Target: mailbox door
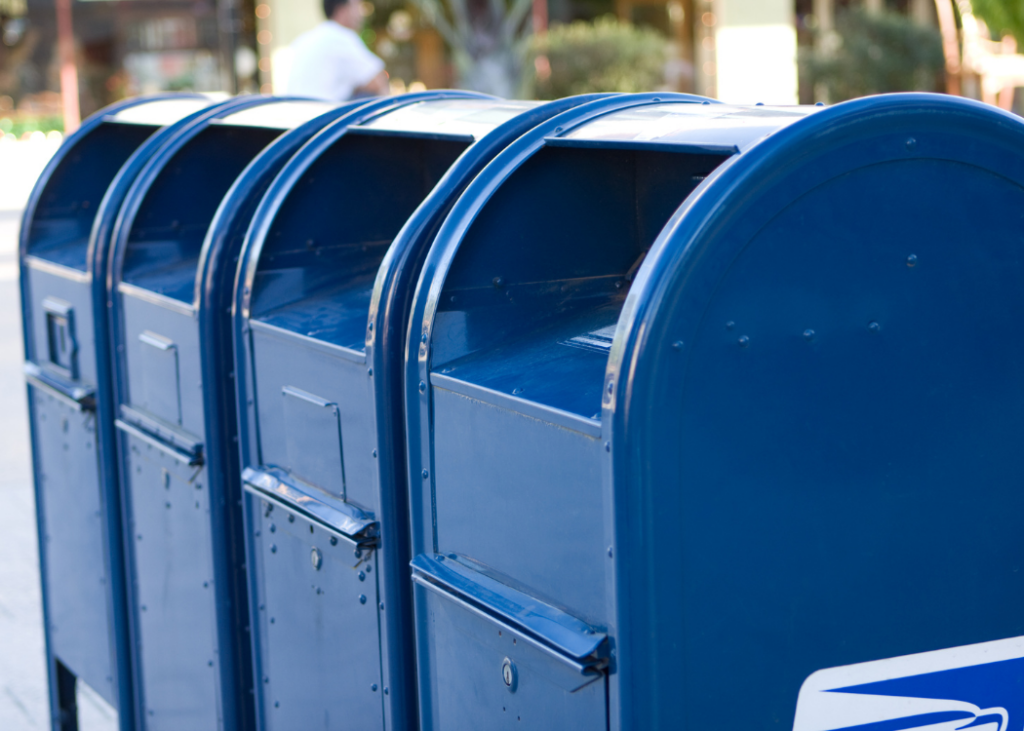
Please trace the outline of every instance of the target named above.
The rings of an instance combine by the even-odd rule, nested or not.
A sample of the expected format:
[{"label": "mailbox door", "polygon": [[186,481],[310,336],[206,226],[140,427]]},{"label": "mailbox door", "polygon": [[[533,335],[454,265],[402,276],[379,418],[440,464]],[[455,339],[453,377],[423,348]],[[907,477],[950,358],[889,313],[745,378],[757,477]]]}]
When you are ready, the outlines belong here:
[{"label": "mailbox door", "polygon": [[128,481],[133,520],[132,529],[139,673],[143,679],[142,698],[147,727],[151,731],[219,728],[219,666],[210,521],[210,498],[205,471],[190,464],[188,458],[174,453],[140,430],[123,436],[126,455],[125,476]]},{"label": "mailbox door", "polygon": [[262,649],[261,666],[264,699],[263,718],[267,730],[320,729],[383,729],[382,684],[380,663],[376,551],[360,548],[354,541],[289,508],[251,497],[257,510],[253,545],[260,603],[257,611]]},{"label": "mailbox door", "polygon": [[38,508],[42,516],[46,561],[46,594],[48,606],[48,629],[53,653],[80,678],[112,704],[116,703],[110,632],[110,577],[106,569],[102,514],[104,509],[97,465],[95,412],[54,391],[36,386],[30,386],[30,410],[33,426],[37,475],[41,488]]},{"label": "mailbox door", "polygon": [[561,729],[576,731],[606,731],[606,675],[601,672],[581,672],[576,664],[478,608],[464,597],[441,590],[427,582],[418,582],[415,588],[416,610],[421,622],[430,626],[432,631],[422,634],[421,647],[428,661],[420,669],[427,676],[422,680],[432,691],[421,701],[425,728],[443,730],[504,729]]},{"label": "mailbox door", "polygon": [[291,333],[271,330],[259,323],[254,323],[252,337],[255,367],[262,462],[287,469],[298,478],[323,490],[330,495],[367,509],[375,507],[376,480],[372,468],[374,446],[368,414],[372,403],[371,387],[361,355],[328,346],[317,348]]}]

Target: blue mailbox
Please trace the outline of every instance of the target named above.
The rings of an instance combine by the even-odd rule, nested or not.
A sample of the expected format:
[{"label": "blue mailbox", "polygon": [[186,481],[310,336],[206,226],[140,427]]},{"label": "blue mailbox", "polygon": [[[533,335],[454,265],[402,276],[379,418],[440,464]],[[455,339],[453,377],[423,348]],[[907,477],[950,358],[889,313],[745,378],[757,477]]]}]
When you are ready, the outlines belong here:
[{"label": "blue mailbox", "polygon": [[135,681],[142,727],[151,729],[252,728],[252,691],[233,392],[230,311],[235,269],[244,234],[256,204],[283,163],[318,130],[350,109],[318,101],[249,97],[188,127],[153,155],[131,189],[122,208],[110,262],[113,360],[125,525],[125,544]]},{"label": "blue mailbox", "polygon": [[1024,311],[1021,213],[1024,209],[1024,124],[992,108],[946,97],[904,95],[866,99],[822,109],[667,104],[643,97],[597,101],[542,124],[501,153],[455,204],[426,260],[410,318],[406,379],[411,497],[419,684],[424,729],[504,728],[887,729],[1019,726],[1024,678],[1023,551],[1017,524],[1024,505],[1019,476],[1024,344],[1015,334]]},{"label": "blue mailbox", "polygon": [[541,105],[452,92],[385,100],[360,109],[325,129],[290,160],[266,195],[253,220],[236,287],[236,351],[246,503],[257,704],[261,728],[289,730],[310,728],[407,729],[417,724],[413,654],[401,380],[407,309],[420,265],[440,223],[461,190],[503,147],[538,123],[584,100],[577,98]]},{"label": "blue mailbox", "polygon": [[146,160],[179,126],[204,113],[214,100],[207,96],[182,94],[137,99],[112,106],[87,119],[56,153],[37,182],[23,218],[20,237],[21,290],[40,555],[52,717],[61,729],[75,727],[75,681],[86,683],[117,711],[122,729],[132,728],[133,719],[120,532],[120,503],[117,495],[110,397],[105,277],[110,235],[124,195]]}]

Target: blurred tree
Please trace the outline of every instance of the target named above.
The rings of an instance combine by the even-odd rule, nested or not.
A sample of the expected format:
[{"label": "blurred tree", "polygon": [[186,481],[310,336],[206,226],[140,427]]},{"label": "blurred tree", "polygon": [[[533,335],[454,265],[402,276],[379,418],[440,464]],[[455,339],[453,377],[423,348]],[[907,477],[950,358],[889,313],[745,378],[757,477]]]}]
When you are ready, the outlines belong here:
[{"label": "blurred tree", "polygon": [[503,97],[514,97],[521,85],[523,58],[532,28],[526,21],[532,6],[532,0],[412,0],[422,14],[425,21],[437,29],[450,47],[458,86]]},{"label": "blurred tree", "polygon": [[597,92],[635,92],[656,90],[664,85],[669,43],[661,34],[651,28],[639,28],[606,15],[592,22],[581,21],[553,25],[546,34],[534,37],[529,49],[527,66],[533,66],[528,92],[540,99],[553,99],[572,95]]},{"label": "blurred tree", "polygon": [[919,24],[903,15],[893,12],[870,13],[860,8],[852,8],[837,15],[835,30],[815,48],[802,49],[800,59],[802,72],[807,74],[812,84],[825,86],[830,103],[872,94],[903,91],[934,91],[938,89],[945,66],[940,33],[936,28]]},{"label": "blurred tree", "polygon": [[1016,38],[1019,47],[1024,47],[1024,0],[972,0],[972,5],[975,15],[985,21],[991,32],[993,39],[998,40],[1003,34],[1011,34]]}]

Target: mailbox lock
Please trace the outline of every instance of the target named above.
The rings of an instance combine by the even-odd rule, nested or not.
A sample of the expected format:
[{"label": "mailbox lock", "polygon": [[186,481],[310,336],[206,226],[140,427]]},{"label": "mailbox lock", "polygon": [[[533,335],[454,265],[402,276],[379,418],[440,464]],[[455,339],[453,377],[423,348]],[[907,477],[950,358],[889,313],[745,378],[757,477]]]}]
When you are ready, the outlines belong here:
[{"label": "mailbox lock", "polygon": [[514,662],[506,656],[503,661],[501,668],[503,683],[510,692],[514,693],[517,688],[517,670]]},{"label": "mailbox lock", "polygon": [[322,563],[322,555],[321,551],[317,548],[313,547],[310,555],[312,566],[318,571],[321,567]]}]

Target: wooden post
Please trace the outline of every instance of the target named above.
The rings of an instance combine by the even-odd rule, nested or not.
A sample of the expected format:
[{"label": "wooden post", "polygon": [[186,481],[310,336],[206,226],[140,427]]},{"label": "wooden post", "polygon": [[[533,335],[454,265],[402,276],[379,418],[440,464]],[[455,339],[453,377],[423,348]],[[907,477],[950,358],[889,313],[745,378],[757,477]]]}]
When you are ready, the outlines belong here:
[{"label": "wooden post", "polygon": [[934,27],[937,23],[936,16],[936,7],[933,0],[911,0],[909,8],[909,15],[914,21],[923,25],[930,25]]},{"label": "wooden post", "polygon": [[548,4],[547,0],[533,0],[532,9],[532,25],[534,34],[541,34],[546,33],[548,26]]},{"label": "wooden post", "polygon": [[798,99],[797,58],[797,38],[792,0],[719,0],[709,25],[714,34],[712,45],[715,55],[715,84],[718,98],[728,102],[739,103],[796,104]]},{"label": "wooden post", "polygon": [[74,132],[80,125],[80,112],[77,70],[74,55],[74,41],[72,19],[71,0],[56,0],[56,11],[62,107],[65,135]]},{"label": "wooden post", "polygon": [[[835,31],[835,0],[814,0],[813,10],[817,23],[817,31],[816,44],[819,52],[823,52],[827,47],[830,35]],[[815,101],[826,103],[830,102],[827,84],[819,82],[815,85],[813,93]]]},{"label": "wooden post", "polygon": [[865,7],[868,13],[875,14],[880,14],[884,9],[884,0],[865,0]]},{"label": "wooden post", "polygon": [[814,0],[813,9],[820,35],[834,30],[834,10],[835,0]]},{"label": "wooden post", "polygon": [[959,43],[959,35],[952,0],[936,0],[936,9],[939,26],[942,38],[946,72],[947,92],[952,95],[960,95],[962,90],[961,83],[962,68],[961,63],[961,53]]}]

